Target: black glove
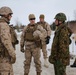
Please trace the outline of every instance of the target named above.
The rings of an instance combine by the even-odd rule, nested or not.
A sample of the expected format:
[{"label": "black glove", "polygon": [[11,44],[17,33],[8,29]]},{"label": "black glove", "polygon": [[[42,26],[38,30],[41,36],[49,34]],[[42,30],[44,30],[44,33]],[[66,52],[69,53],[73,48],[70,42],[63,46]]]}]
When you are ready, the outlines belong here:
[{"label": "black glove", "polygon": [[76,42],[75,40],[75,44],[76,46]]},{"label": "black glove", "polygon": [[48,61],[50,62],[48,63],[54,64],[55,62],[55,61],[50,54]]},{"label": "black glove", "polygon": [[18,41],[17,39],[15,44],[18,44],[19,43],[19,39]]},{"label": "black glove", "polygon": [[23,47],[22,46],[20,50],[23,54],[25,51]]},{"label": "black glove", "polygon": [[69,37],[69,44],[73,43],[72,42],[72,41]]},{"label": "black glove", "polygon": [[50,36],[47,36],[46,39],[46,44],[49,44]]}]

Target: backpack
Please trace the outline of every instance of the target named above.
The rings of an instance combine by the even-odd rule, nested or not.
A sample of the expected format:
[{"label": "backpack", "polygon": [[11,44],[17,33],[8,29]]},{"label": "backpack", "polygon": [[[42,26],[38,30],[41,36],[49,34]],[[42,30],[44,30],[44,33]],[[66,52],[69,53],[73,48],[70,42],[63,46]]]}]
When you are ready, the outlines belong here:
[{"label": "backpack", "polygon": [[10,28],[11,39],[13,47],[15,48],[15,45],[19,43],[19,41],[17,39],[17,35],[13,27],[11,26],[9,26]]}]

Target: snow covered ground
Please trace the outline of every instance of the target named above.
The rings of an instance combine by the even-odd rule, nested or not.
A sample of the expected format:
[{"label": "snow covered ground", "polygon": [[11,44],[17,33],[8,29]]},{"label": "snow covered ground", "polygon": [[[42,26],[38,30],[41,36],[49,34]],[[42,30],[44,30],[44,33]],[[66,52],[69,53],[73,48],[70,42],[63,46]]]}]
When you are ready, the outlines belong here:
[{"label": "snow covered ground", "polygon": [[[20,52],[20,48],[19,43],[16,47],[16,58],[17,56],[16,62],[13,66],[14,70],[14,74],[17,75],[24,75],[24,67],[23,69],[24,63],[23,65],[24,59],[24,53],[22,53]],[[52,64],[49,63],[49,68],[44,67],[44,63],[42,51],[41,52],[41,57],[42,67],[42,71],[41,75],[56,75],[54,73],[54,69]],[[72,44],[68,47],[70,47],[70,52],[72,55],[76,55],[76,46],[74,42],[76,41],[72,40]],[[68,67],[67,65],[67,75],[76,75],[76,68],[71,68],[70,65]],[[29,75],[36,75],[35,66],[34,62],[33,61],[32,59],[30,71]],[[47,47],[48,57],[51,51],[51,47],[54,35],[54,32],[52,32],[52,33],[50,41],[50,45],[49,43]],[[21,32],[16,34],[18,35],[18,37],[19,41],[20,39]],[[74,59],[71,59],[70,62],[70,64],[72,64],[74,61]]]}]

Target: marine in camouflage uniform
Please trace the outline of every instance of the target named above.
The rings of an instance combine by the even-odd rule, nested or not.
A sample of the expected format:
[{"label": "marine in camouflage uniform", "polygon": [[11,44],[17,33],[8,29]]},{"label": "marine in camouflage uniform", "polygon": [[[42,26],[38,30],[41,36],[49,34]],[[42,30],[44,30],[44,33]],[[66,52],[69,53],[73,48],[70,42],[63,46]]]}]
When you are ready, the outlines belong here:
[{"label": "marine in camouflage uniform", "polygon": [[55,32],[55,36],[54,37],[52,46],[51,51],[51,55],[49,57],[49,62],[53,64],[54,65],[55,75],[66,75],[66,66],[69,65],[70,59],[69,49],[70,39],[69,39],[72,33],[71,31],[65,24],[66,17],[64,13],[58,13],[55,17],[56,21],[55,19],[55,25],[59,26],[58,27],[56,31]]},{"label": "marine in camouflage uniform", "polygon": [[[50,37],[51,33],[51,29],[49,24],[44,20],[45,18],[45,17],[42,13],[39,17],[40,21],[38,22],[37,23],[37,24],[42,26],[46,31],[47,32],[47,36],[45,37],[45,41],[42,45],[42,49],[44,60],[44,66],[47,67],[49,66],[47,55],[47,49],[46,51],[47,44],[49,44]],[[46,33],[45,32],[45,34],[46,34]]]},{"label": "marine in camouflage uniform", "polygon": [[[40,54],[40,43],[41,45],[40,37],[38,37],[36,38],[34,34],[34,33],[37,29],[37,28],[41,28],[39,27],[38,26],[35,22],[35,15],[34,14],[30,14],[29,17],[29,19],[30,23],[26,26],[25,27],[22,33],[20,42],[20,46],[22,48],[20,48],[22,53],[23,51],[25,54],[24,68],[24,75],[28,75],[29,74],[30,66],[32,58],[33,56],[34,60],[34,61],[36,69],[37,75],[41,75],[41,70],[42,72],[41,67]],[[24,48],[25,45],[25,50]],[[38,29],[38,30],[39,30],[40,29]],[[39,34],[39,33],[38,32],[38,34]],[[41,35],[41,34],[40,33],[40,35]]]},{"label": "marine in camouflage uniform", "polygon": [[6,7],[1,7],[0,10],[0,17],[1,15],[0,22],[0,75],[14,75],[13,70],[12,64],[14,64],[16,60],[16,56],[15,51],[12,45],[11,38],[10,30],[9,25],[8,25],[13,13],[11,9],[10,8],[5,6]]},{"label": "marine in camouflage uniform", "polygon": [[[76,57],[75,60],[73,64],[69,66],[73,67],[76,67]],[[75,41],[75,46],[76,44],[76,34],[72,37]]]}]

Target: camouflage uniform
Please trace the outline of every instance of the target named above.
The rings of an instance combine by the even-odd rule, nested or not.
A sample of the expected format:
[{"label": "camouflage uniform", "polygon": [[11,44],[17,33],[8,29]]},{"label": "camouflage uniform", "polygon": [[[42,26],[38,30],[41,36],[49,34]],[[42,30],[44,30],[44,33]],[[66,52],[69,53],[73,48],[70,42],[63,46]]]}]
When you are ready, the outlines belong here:
[{"label": "camouflage uniform", "polygon": [[[69,35],[71,35],[71,33],[69,31],[67,27],[64,23],[63,21],[61,21],[62,23],[60,23],[60,25],[58,24],[58,27],[57,30],[55,31],[55,35],[53,40],[52,48],[51,48],[51,55],[49,56],[49,61],[51,63],[54,65],[55,75],[66,75],[66,66],[69,65],[69,62],[70,62],[70,55],[69,55],[69,44],[71,43],[69,42],[70,40],[69,40]],[[63,15],[63,17],[64,17],[63,13],[59,13],[59,17],[62,17],[61,15]],[[58,18],[55,18],[57,20]],[[59,19],[58,21],[60,21]],[[62,18],[61,18],[62,19]],[[64,18],[63,18],[64,19]],[[59,22],[58,22],[59,23]]]},{"label": "camouflage uniform", "polygon": [[40,37],[41,43],[41,49],[43,44],[44,45],[47,35],[47,32],[46,31],[42,26],[38,25],[37,29],[33,34],[34,38],[36,38]]},{"label": "camouflage uniform", "polygon": [[11,37],[13,47],[15,48],[15,47],[19,42],[17,39],[17,35],[14,29],[11,25],[9,25],[10,29]]},{"label": "camouflage uniform", "polygon": [[[49,24],[48,23],[44,21],[45,22],[37,22],[37,24],[42,26],[46,31],[47,32],[47,36],[45,37],[49,36],[50,38],[51,33],[51,29]],[[45,41],[43,45],[42,46],[42,50],[44,58],[45,60],[47,58],[47,54],[46,45],[46,38]],[[40,18],[43,18],[44,20],[44,15],[42,14],[41,13]],[[45,34],[46,34],[46,33],[45,32]]]},{"label": "camouflage uniform", "polygon": [[8,25],[9,21],[4,15],[4,14],[7,15],[9,14],[6,14],[10,11],[13,11],[8,7],[3,7],[1,8],[0,9],[0,17],[1,15],[0,22],[0,75],[15,75],[13,73],[13,69],[12,64],[15,63],[16,57],[15,51],[13,47],[11,42],[11,38],[10,29]]},{"label": "camouflage uniform", "polygon": [[[29,71],[32,58],[33,56],[34,60],[34,61],[36,69],[37,75],[40,75],[41,71],[42,71],[41,68],[40,53],[40,43],[41,45],[40,38],[38,37],[36,38],[35,36],[35,39],[33,35],[34,31],[38,30],[37,29],[37,24],[36,23],[32,24],[31,23],[27,25],[24,29],[22,33],[21,38],[20,45],[22,53],[23,52],[25,52],[25,58],[26,60],[24,62],[24,75],[28,75]],[[36,17],[32,14],[29,14],[33,17],[31,18],[35,18]],[[25,46],[25,51],[24,48],[24,44]]]}]

